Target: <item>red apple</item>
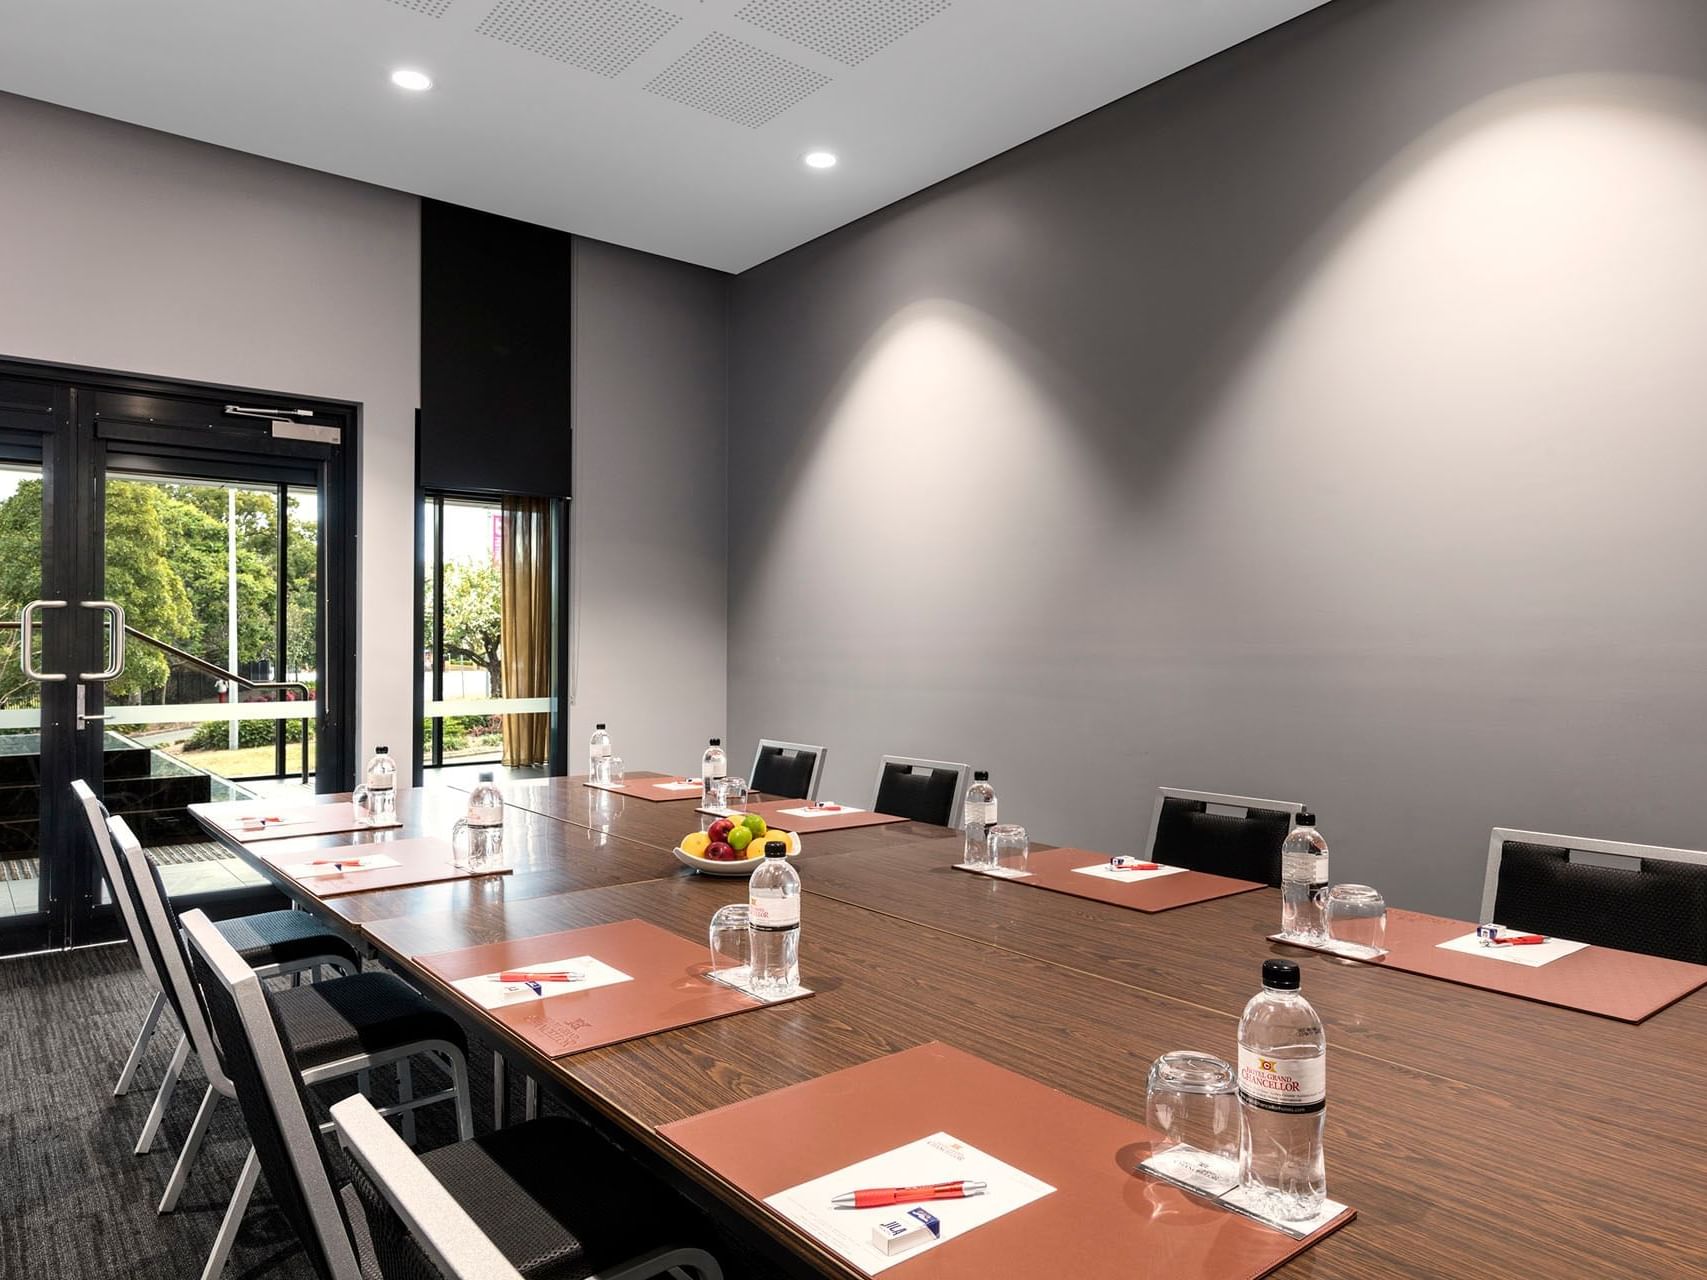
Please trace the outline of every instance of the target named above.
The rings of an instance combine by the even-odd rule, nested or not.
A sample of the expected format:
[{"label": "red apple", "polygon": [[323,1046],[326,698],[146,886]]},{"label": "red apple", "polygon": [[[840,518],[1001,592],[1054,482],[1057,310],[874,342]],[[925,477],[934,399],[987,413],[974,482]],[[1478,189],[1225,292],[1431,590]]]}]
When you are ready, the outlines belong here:
[{"label": "red apple", "polygon": [[713,845],[726,841],[735,824],[729,818],[718,818],[707,830],[707,834]]},{"label": "red apple", "polygon": [[722,861],[740,861],[740,855],[727,842],[715,841],[708,847],[704,856],[709,860]]}]

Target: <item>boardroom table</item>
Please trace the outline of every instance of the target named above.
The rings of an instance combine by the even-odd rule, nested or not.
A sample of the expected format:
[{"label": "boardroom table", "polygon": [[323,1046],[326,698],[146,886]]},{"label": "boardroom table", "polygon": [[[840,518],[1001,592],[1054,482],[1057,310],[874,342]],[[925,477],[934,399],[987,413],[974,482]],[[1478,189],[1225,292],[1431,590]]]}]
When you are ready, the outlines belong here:
[{"label": "boardroom table", "polygon": [[[558,1058],[543,1057],[417,964],[417,956],[635,918],[697,940],[717,906],[746,899],[745,880],[700,876],[677,864],[669,848],[700,821],[691,802],[600,801],[574,777],[507,787],[506,876],[298,901],[360,937],[385,962],[503,1049],[516,1063],[701,1204],[718,1209],[768,1259],[792,1275],[860,1274],[657,1134],[667,1123],[936,1040],[1143,1123],[1146,1070],[1161,1052],[1186,1048],[1234,1058],[1238,1017],[1268,957],[1294,958],[1328,1030],[1330,1058],[1326,1140],[1330,1194],[1360,1215],[1274,1273],[1286,1277],[1447,1277],[1515,1273],[1569,1277],[1666,1277],[1704,1274],[1707,1246],[1694,1188],[1707,1166],[1707,1133],[1695,1104],[1707,1086],[1707,992],[1697,992],[1636,1025],[1274,944],[1279,894],[1267,888],[1153,914],[957,871],[959,833],[915,822],[815,834],[798,862],[805,892],[800,967],[813,997]],[[432,787],[400,793],[401,834],[446,834],[467,797]],[[203,819],[211,833],[281,887],[289,887],[262,858]],[[364,833],[317,838],[325,849],[374,842]]]}]

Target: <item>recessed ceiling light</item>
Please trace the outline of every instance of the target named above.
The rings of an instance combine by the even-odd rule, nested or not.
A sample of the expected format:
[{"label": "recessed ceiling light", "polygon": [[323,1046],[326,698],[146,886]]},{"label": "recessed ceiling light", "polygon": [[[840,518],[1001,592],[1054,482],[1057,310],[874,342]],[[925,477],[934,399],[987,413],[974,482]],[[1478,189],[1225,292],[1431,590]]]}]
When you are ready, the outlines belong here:
[{"label": "recessed ceiling light", "polygon": [[838,162],[838,157],[832,152],[819,150],[807,153],[803,158],[807,166],[816,169],[827,169],[835,167]]},{"label": "recessed ceiling light", "polygon": [[426,91],[432,87],[433,81],[429,76],[417,69],[397,69],[391,73],[390,80],[396,87],[415,92]]}]

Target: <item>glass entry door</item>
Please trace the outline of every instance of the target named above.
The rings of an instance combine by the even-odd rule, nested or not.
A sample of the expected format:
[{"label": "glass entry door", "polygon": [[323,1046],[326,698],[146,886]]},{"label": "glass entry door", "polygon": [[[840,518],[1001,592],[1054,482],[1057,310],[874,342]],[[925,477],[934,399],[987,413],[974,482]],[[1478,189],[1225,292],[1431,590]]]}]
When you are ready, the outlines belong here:
[{"label": "glass entry door", "polygon": [[333,598],[352,587],[342,563],[329,573],[331,545],[349,532],[343,429],[353,425],[338,406],[302,406],[291,417],[332,417],[323,435],[272,432],[280,421],[231,412],[234,392],[56,383],[46,371],[41,380],[0,381],[0,874],[0,954],[98,941],[116,935],[117,924],[84,815],[69,792],[72,779],[84,778],[150,851],[175,902],[223,915],[278,904],[265,880],[204,835],[187,808],[193,803],[347,786],[352,667],[348,626],[330,616]]}]

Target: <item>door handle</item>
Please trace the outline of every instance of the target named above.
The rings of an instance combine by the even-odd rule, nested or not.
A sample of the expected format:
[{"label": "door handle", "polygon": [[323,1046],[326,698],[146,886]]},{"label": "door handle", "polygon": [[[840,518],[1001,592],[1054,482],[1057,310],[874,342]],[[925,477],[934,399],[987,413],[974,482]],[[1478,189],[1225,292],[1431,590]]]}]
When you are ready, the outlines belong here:
[{"label": "door handle", "polygon": [[67,678],[65,674],[44,673],[35,668],[32,661],[33,635],[36,613],[41,609],[66,607],[67,602],[62,600],[35,599],[26,604],[20,614],[20,663],[23,674],[30,679],[41,683],[63,681]]},{"label": "door handle", "polygon": [[[105,682],[116,678],[122,674],[125,662],[125,639],[126,617],[124,608],[118,603],[105,600],[81,602],[83,607],[105,611],[111,615],[113,637],[109,667],[101,672],[80,674],[79,679],[85,681]],[[87,717],[93,719],[101,717]]]},{"label": "door handle", "polygon": [[85,730],[91,722],[103,722],[111,718],[108,714],[90,714],[86,712],[87,685],[80,683],[76,686],[75,710],[76,724],[77,731]]}]

